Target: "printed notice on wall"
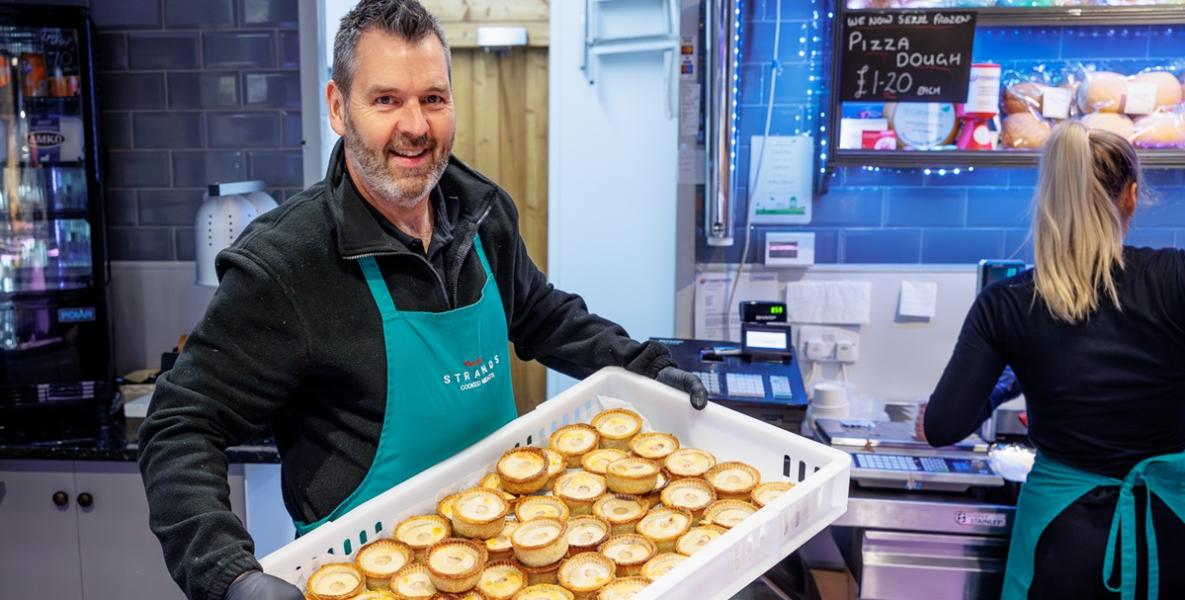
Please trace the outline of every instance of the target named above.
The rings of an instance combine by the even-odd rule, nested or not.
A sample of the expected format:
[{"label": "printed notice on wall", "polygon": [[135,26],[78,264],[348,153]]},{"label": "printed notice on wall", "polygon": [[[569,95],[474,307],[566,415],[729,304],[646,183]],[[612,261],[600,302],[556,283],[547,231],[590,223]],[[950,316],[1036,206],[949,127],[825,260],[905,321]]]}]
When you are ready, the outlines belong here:
[{"label": "printed notice on wall", "polygon": [[736,273],[705,272],[697,274],[694,303],[694,335],[696,339],[740,342],[740,321],[738,305],[742,302],[752,300],[779,301],[779,285],[776,273],[743,273],[734,295],[731,309],[727,309],[726,304]]},{"label": "printed notice on wall", "polygon": [[804,224],[811,221],[814,146],[813,137],[806,135],[793,136],[752,136],[751,141],[749,184],[749,200],[753,203],[753,223]]},{"label": "printed notice on wall", "polygon": [[841,100],[864,102],[888,101],[893,102],[932,102],[963,103],[967,100],[976,16],[972,11],[914,11],[868,12],[860,11],[844,15],[841,48]]}]

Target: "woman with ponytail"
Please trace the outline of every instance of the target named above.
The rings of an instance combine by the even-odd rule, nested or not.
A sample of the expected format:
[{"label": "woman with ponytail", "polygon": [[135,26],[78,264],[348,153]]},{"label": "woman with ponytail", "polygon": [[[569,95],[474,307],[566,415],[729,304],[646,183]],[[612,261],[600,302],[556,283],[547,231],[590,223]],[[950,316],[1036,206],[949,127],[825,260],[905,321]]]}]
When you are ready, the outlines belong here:
[{"label": "woman with ponytail", "polygon": [[924,412],[925,437],[934,446],[950,445],[975,431],[993,409],[986,399],[1006,365],[1012,368],[1026,396],[1030,437],[1038,456],[1020,494],[1005,578],[1004,599],[1185,598],[1185,251],[1126,247],[1122,242],[1134,211],[1141,183],[1138,155],[1122,137],[1068,122],[1058,125],[1044,145],[1033,209],[1034,269],[984,288],[969,311],[951,358]]}]

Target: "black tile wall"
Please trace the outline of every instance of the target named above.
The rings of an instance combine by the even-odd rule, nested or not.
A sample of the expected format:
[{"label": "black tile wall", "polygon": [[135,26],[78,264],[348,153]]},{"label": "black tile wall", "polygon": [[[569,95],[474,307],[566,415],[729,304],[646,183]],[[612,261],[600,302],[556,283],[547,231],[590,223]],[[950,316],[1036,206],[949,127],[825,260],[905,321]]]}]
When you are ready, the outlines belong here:
[{"label": "black tile wall", "polygon": [[112,260],[193,260],[194,220],[207,183],[262,178],[278,202],[297,193],[302,186],[298,18],[296,0],[40,0],[41,4],[89,5],[96,30],[95,47],[101,139],[105,154],[104,182],[110,233],[109,249]]}]

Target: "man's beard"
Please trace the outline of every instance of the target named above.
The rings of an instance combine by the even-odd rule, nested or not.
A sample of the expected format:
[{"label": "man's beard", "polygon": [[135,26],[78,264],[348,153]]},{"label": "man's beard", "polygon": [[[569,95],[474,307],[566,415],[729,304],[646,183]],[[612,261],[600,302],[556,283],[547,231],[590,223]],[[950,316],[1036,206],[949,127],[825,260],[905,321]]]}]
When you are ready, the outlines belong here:
[{"label": "man's beard", "polygon": [[[345,144],[347,158],[360,176],[365,180],[366,187],[383,202],[391,203],[400,208],[410,208],[427,195],[440,180],[447,166],[453,140],[449,140],[447,146],[441,148],[430,135],[415,137],[401,136],[396,140],[389,140],[381,150],[375,150],[367,147],[358,134],[348,114],[344,118],[346,129]],[[430,156],[430,162],[424,166],[411,169],[401,169],[397,175],[388,165],[388,155],[398,150],[404,152],[427,151]]]}]

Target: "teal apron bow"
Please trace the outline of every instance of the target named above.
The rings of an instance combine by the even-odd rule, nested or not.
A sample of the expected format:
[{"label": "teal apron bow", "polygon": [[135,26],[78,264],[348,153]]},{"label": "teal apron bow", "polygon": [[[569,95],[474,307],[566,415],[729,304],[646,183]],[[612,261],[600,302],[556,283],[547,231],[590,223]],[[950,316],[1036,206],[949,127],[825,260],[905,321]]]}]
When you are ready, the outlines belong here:
[{"label": "teal apron bow", "polygon": [[[1151,501],[1154,494],[1164,502],[1179,519],[1185,520],[1185,453],[1151,457],[1137,464],[1123,480],[1091,473],[1062,464],[1038,452],[1034,466],[1021,490],[1006,569],[1003,600],[1025,600],[1034,574],[1035,548],[1042,532],[1059,514],[1086,493],[1100,486],[1119,486],[1120,493],[1109,534],[1102,576],[1104,584],[1110,591],[1121,593],[1121,600],[1134,600],[1136,593],[1137,546],[1135,528],[1136,522],[1136,504],[1133,489],[1143,484],[1148,490],[1145,510],[1145,533],[1148,561],[1148,600],[1157,600],[1159,589],[1159,565]],[[1110,583],[1115,568],[1114,557],[1117,536],[1120,540],[1119,555],[1120,584],[1117,588]]]},{"label": "teal apron bow", "polygon": [[358,261],[382,318],[387,370],[386,408],[379,443],[370,468],[359,486],[327,516],[313,523],[294,522],[299,536],[343,515],[359,505],[480,440],[517,416],[511,378],[506,319],[498,289],[478,235],[473,246],[487,278],[476,303],[441,313],[398,311],[374,257],[363,257]]}]

